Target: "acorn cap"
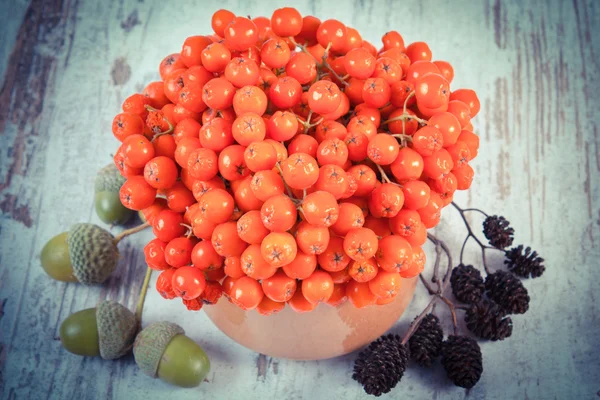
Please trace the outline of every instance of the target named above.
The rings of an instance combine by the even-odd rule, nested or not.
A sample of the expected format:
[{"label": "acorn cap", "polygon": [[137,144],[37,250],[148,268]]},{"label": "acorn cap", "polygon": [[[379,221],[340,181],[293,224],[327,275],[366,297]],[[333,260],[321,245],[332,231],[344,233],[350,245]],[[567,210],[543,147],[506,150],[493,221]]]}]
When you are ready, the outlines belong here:
[{"label": "acorn cap", "polygon": [[176,324],[169,322],[164,321],[151,324],[140,332],[135,339],[133,351],[136,363],[144,373],[156,379],[159,364],[162,356],[170,341],[176,336],[185,333],[182,327]]},{"label": "acorn cap", "polygon": [[97,306],[96,311],[96,316],[98,329],[99,347],[101,357],[108,360],[116,359],[124,355],[131,349],[137,330],[137,321],[134,314],[128,309],[119,303],[111,301],[104,301]]},{"label": "acorn cap", "polygon": [[95,193],[105,191],[118,193],[121,187],[125,181],[125,179],[120,173],[114,163],[111,163],[102,168],[97,174],[95,180]]},{"label": "acorn cap", "polygon": [[106,230],[96,225],[88,223],[80,223],[72,226],[68,233],[67,242],[74,275],[82,284],[94,284],[104,282],[116,268],[119,254],[112,234]]}]

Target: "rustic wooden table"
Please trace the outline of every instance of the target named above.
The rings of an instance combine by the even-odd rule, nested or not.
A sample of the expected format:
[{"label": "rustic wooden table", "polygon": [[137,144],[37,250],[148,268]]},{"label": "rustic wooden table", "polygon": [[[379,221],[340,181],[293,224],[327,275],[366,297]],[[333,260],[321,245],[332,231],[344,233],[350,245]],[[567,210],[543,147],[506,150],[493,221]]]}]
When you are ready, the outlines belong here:
[{"label": "rustic wooden table", "polygon": [[[145,268],[141,247],[149,232],[127,239],[121,248],[124,255],[117,273],[103,286],[87,287],[50,281],[40,267],[39,253],[46,240],[77,222],[100,222],[93,210],[93,181],[96,171],[108,162],[117,144],[110,132],[111,121],[123,99],[157,77],[157,65],[165,54],[179,49],[184,37],[210,31],[210,16],[218,5],[244,15],[268,15],[281,3],[273,1],[179,1],[94,1],[0,0],[0,73],[4,78],[0,98],[0,397],[12,399],[181,398],[273,398],[278,399],[367,398],[351,377],[353,355],[319,362],[301,362],[273,359],[246,350],[218,332],[203,314],[184,313],[179,303],[165,301],[151,290],[144,312],[145,322],[166,318],[178,322],[207,350],[213,362],[209,382],[194,390],[177,389],[145,377],[130,357],[114,362],[72,356],[54,340],[60,322],[72,312],[95,305],[101,299],[114,299],[134,308]],[[305,0],[292,2],[301,12],[339,19],[355,27],[375,44],[386,29],[398,29],[407,41],[424,40],[431,44],[435,58],[452,61],[456,72],[454,87],[476,88],[483,106],[475,127],[481,138],[481,151],[475,165],[477,177],[471,190],[456,197],[459,203],[506,215],[516,229],[516,243],[529,243],[546,258],[548,270],[542,279],[525,282],[533,298],[528,314],[514,317],[514,336],[501,343],[483,343],[484,377],[467,396],[480,399],[588,399],[600,397],[600,182],[599,121],[600,95],[600,2],[591,0],[555,1],[388,1],[362,0],[353,2]],[[466,391],[449,385],[439,364],[430,372],[412,366],[389,398],[464,398]],[[454,212],[448,209],[437,232],[456,248],[464,231]],[[428,299],[421,287],[409,311],[394,330],[400,333]],[[475,248],[468,256],[475,260]]]}]

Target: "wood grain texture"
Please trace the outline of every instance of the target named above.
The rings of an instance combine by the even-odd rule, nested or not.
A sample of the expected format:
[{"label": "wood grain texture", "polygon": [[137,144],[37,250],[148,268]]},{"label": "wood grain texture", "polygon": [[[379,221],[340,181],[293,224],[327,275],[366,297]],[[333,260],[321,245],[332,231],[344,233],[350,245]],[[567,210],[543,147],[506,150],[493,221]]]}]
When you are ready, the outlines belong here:
[{"label": "wood grain texture", "polygon": [[[150,233],[129,238],[120,246],[123,256],[117,272],[105,286],[87,287],[50,281],[39,266],[39,253],[46,240],[77,222],[100,222],[93,211],[93,181],[96,170],[108,163],[117,145],[109,126],[123,99],[158,77],[157,65],[167,53],[178,51],[186,36],[210,31],[210,16],[217,7],[212,2],[189,0],[178,2],[178,8],[165,1],[34,0],[30,3],[1,1],[0,31],[2,84],[0,122],[0,398],[16,399],[177,398],[183,399],[266,398],[286,399],[321,398],[367,398],[351,377],[353,355],[317,362],[277,360],[250,352],[220,334],[202,313],[186,313],[179,302],[166,302],[151,289],[144,313],[145,323],[165,318],[181,324],[192,338],[200,342],[212,359],[212,370],[205,385],[193,390],[176,389],[141,375],[131,357],[115,362],[71,356],[54,339],[60,322],[72,312],[91,306],[106,298],[120,301],[133,309],[145,269],[141,248]],[[531,2],[491,0],[447,2],[408,0],[402,2],[369,0],[337,1],[302,0],[293,3],[302,13],[341,19],[376,44],[387,29],[399,29],[407,42],[424,40],[430,43],[435,58],[451,61],[457,74],[452,87],[473,87],[479,94],[483,106],[474,126],[481,137],[480,155],[475,164],[477,174],[473,189],[456,197],[459,203],[506,215],[516,229],[516,242],[533,245],[546,259],[548,270],[542,279],[525,282],[532,296],[529,314],[514,317],[514,335],[502,343],[483,343],[484,374],[478,386],[468,392],[449,385],[439,364],[430,372],[411,366],[399,387],[386,398],[520,398],[539,399],[596,398],[600,388],[600,282],[600,146],[598,109],[600,105],[600,2],[589,0]],[[283,2],[221,1],[218,5],[242,15],[268,15]],[[456,248],[464,231],[453,211],[447,210],[436,233]],[[402,333],[427,300],[421,287],[413,304],[394,330]],[[468,261],[478,261],[476,248],[469,248]]]}]

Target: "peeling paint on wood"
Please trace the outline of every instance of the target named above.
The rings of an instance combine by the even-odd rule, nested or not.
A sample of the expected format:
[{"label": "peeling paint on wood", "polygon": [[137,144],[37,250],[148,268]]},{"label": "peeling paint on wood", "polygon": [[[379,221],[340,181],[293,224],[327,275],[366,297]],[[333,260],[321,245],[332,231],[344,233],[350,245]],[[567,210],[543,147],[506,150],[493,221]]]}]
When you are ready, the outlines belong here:
[{"label": "peeling paint on wood", "polygon": [[140,24],[141,23],[138,18],[138,9],[134,9],[125,20],[121,22],[121,27],[125,32],[129,33],[135,26]]},{"label": "peeling paint on wood", "polygon": [[6,195],[2,201],[0,201],[0,209],[3,213],[8,215],[12,219],[19,222],[23,223],[26,227],[30,228],[33,222],[30,213],[29,207],[25,204],[19,205],[17,196],[9,194],[10,195]]},{"label": "peeling paint on wood", "polygon": [[131,74],[131,68],[124,57],[120,57],[115,59],[111,73],[112,81],[115,86],[119,85],[123,85],[129,81]]}]

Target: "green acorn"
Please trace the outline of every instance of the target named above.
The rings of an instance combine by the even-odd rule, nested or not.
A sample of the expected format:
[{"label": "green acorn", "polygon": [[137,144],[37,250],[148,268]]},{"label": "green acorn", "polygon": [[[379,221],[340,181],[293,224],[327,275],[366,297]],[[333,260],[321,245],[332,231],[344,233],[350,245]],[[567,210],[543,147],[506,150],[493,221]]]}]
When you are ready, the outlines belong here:
[{"label": "green acorn", "polygon": [[121,357],[131,349],[138,326],[135,316],[130,310],[118,303],[110,301],[104,301],[95,308],[86,309],[72,314],[63,321],[60,328],[60,339],[64,348],[74,354],[86,356],[100,356],[104,359],[111,360]]},{"label": "green acorn", "polygon": [[185,335],[183,328],[176,324],[168,322],[157,322],[151,324],[139,333],[135,340],[133,350],[136,363],[144,373],[154,378],[158,377],[165,382],[182,387],[196,387],[205,379],[210,369],[210,363],[206,354],[198,344]]},{"label": "green acorn", "polygon": [[122,205],[120,200],[119,191],[125,180],[113,162],[100,170],[97,175],[95,181],[95,205],[96,213],[102,221],[108,224],[123,224],[131,218],[134,212]]},{"label": "green acorn", "polygon": [[64,232],[50,239],[43,248],[41,254],[41,265],[50,277],[60,281],[74,282],[78,281],[84,284],[95,284],[104,282],[116,268],[119,254],[114,237],[110,232],[96,225],[88,223],[80,223],[72,226],[68,232]]}]

